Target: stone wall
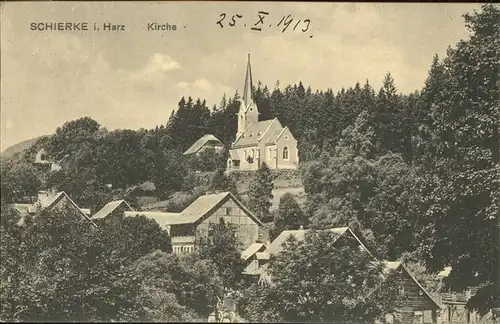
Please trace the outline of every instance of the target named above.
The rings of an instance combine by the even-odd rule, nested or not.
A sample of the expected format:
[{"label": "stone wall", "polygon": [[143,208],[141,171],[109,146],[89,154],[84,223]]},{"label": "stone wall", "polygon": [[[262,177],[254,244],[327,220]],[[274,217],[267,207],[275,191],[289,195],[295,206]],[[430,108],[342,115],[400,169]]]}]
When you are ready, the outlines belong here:
[{"label": "stone wall", "polygon": [[[286,180],[296,180],[300,182],[301,176],[299,170],[271,170],[271,174],[273,175],[275,182],[281,180],[281,181]],[[251,181],[255,177],[256,171],[233,171],[228,175],[238,183],[247,183]]]}]

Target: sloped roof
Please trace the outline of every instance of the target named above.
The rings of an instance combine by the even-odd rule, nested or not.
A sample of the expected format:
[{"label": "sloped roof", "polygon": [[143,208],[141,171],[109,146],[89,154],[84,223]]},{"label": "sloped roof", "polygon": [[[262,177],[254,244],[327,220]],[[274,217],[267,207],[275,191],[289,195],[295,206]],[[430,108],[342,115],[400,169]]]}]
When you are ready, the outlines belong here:
[{"label": "sloped roof", "polygon": [[384,274],[386,275],[386,279],[398,269],[401,268],[416,284],[431,301],[440,309],[442,308],[442,307],[441,303],[434,298],[419,282],[415,277],[407,268],[402,262],[398,261],[385,261],[384,264]]},{"label": "sloped roof", "polygon": [[253,255],[257,253],[262,247],[265,247],[265,244],[261,243],[253,243],[246,249],[241,253],[241,257],[243,260],[247,260],[249,258]]},{"label": "sloped roof", "polygon": [[210,212],[217,208],[228,199],[232,199],[241,209],[259,225],[262,226],[262,223],[240,202],[236,199],[232,193],[228,192],[218,193],[201,196],[180,213],[152,212],[125,212],[125,216],[129,217],[132,216],[145,215],[146,217],[155,219],[160,225],[165,226],[169,225],[188,224],[194,223]]},{"label": "sloped roof", "polygon": [[269,253],[265,252],[257,252],[256,255],[258,260],[269,260],[270,256]]},{"label": "sloped roof", "polygon": [[222,146],[223,146],[222,142],[213,135],[209,134],[206,134],[199,139],[190,147],[182,154],[186,155],[193,154],[197,152],[209,141],[214,141],[218,142]]},{"label": "sloped roof", "polygon": [[9,207],[13,209],[17,212],[23,215],[32,212],[33,206],[32,204],[26,204],[14,203],[9,205]]},{"label": "sloped roof", "polygon": [[108,203],[95,214],[92,217],[92,219],[100,219],[105,217],[112,213],[115,210],[121,205],[123,204],[127,207],[129,211],[133,211],[133,208],[124,200],[115,200],[117,201],[112,201]]},{"label": "sloped roof", "polygon": [[71,204],[80,212],[80,214],[95,226],[97,226],[92,220],[84,211],[86,209],[80,209],[76,203],[63,191],[62,191],[58,193],[52,198],[39,200],[37,204],[38,204],[41,209],[47,209],[51,208],[57,204],[62,198],[66,197]]},{"label": "sloped roof", "polygon": [[256,145],[264,136],[273,122],[277,121],[277,118],[274,119],[256,122],[249,125],[238,138],[234,142],[232,147],[234,148],[242,146]]},{"label": "sloped roof", "polygon": [[247,68],[246,72],[244,88],[243,91],[242,102],[244,105],[244,107],[248,109],[248,108],[253,102],[253,90],[252,77],[250,59],[250,54],[248,54]]},{"label": "sloped roof", "polygon": [[275,130],[269,135],[267,142],[266,140],[266,144],[276,143],[277,139],[278,139],[285,129],[285,128],[281,129]]},{"label": "sloped roof", "polygon": [[[297,230],[286,230],[281,233],[268,247],[265,252],[271,255],[280,253],[283,249],[282,245],[290,236],[294,236],[298,241],[304,241],[306,232],[310,231],[307,229],[301,229]],[[329,230],[337,235],[335,239],[336,240],[347,232],[348,232],[357,240],[364,250],[369,251],[362,243],[356,235],[347,227],[342,227],[338,228],[333,228]]]},{"label": "sloped roof", "polygon": [[189,221],[183,221],[181,213],[156,212],[148,211],[126,211],[124,214],[125,217],[133,217],[143,215],[148,218],[153,219],[162,227],[168,226],[170,225],[177,224],[192,223]]}]

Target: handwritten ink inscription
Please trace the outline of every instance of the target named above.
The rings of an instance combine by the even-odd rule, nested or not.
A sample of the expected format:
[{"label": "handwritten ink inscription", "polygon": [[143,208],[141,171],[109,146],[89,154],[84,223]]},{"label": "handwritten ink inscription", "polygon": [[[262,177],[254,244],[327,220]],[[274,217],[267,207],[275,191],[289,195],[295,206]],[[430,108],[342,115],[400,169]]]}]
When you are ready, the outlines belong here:
[{"label": "handwritten ink inscription", "polygon": [[[271,28],[276,27],[280,29],[283,34],[287,31],[297,31],[305,33],[310,29],[311,19],[299,19],[293,18],[290,14],[286,16],[281,16],[279,20],[271,18],[269,12],[259,11],[257,15],[252,18],[250,26],[250,29],[256,31],[262,31],[263,28],[267,27]],[[243,14],[232,14],[220,13],[219,20],[215,23],[222,28],[228,27],[230,28],[240,24],[247,28],[247,24],[243,22]]]}]

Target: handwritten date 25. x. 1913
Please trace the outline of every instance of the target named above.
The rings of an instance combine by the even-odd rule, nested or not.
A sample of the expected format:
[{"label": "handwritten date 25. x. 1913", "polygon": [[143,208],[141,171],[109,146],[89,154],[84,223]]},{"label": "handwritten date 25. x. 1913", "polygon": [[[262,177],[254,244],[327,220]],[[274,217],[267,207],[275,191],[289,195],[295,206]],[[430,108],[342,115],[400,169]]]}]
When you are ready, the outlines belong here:
[{"label": "handwritten date 25. x. 1913", "polygon": [[251,18],[251,22],[243,23],[243,14],[232,14],[221,13],[219,20],[215,23],[222,28],[227,27],[233,27],[237,25],[242,25],[245,27],[249,26],[251,30],[258,31],[262,31],[263,28],[270,27],[268,28],[277,27],[284,33],[287,31],[298,31],[304,33],[308,31],[311,23],[311,19],[294,19],[290,14],[286,16],[282,16],[277,19],[274,19],[269,16],[269,12],[259,11],[258,14]]}]

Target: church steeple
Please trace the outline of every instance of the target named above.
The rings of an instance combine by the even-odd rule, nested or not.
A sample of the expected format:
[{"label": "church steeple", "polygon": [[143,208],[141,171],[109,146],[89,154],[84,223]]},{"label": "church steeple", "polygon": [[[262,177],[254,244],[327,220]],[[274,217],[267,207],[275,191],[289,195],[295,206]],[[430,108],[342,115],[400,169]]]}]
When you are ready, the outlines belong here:
[{"label": "church steeple", "polygon": [[252,85],[253,87],[252,78],[251,67],[250,58],[250,54],[248,54],[248,58],[246,74],[244,88],[242,99],[246,109],[253,102]]},{"label": "church steeple", "polygon": [[248,54],[248,59],[245,79],[245,83],[243,91],[243,95],[241,99],[241,104],[239,109],[238,118],[238,122],[237,137],[243,133],[248,126],[254,123],[258,123],[258,115],[259,115],[257,107],[253,100],[252,85],[253,87],[250,59],[250,54]]}]

